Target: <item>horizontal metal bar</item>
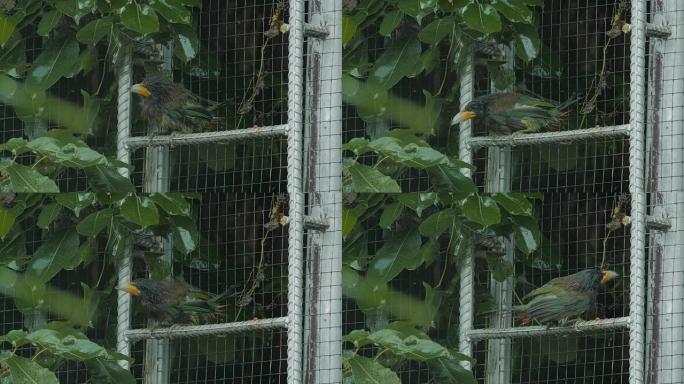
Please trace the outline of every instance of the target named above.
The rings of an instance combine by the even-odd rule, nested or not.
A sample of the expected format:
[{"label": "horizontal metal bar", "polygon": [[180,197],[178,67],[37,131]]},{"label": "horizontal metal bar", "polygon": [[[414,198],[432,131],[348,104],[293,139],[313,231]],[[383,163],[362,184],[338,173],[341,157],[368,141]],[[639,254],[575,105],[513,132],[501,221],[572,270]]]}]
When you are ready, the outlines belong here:
[{"label": "horizontal metal bar", "polygon": [[666,25],[658,25],[650,23],[646,23],[646,35],[650,37],[659,38],[663,38],[665,39],[670,37],[671,33],[671,29]]},{"label": "horizontal metal bar", "polygon": [[310,23],[304,23],[304,32],[305,36],[323,39],[327,38],[329,35],[329,31],[325,26],[309,24]]},{"label": "horizontal metal bar", "polygon": [[651,229],[658,231],[668,231],[671,226],[671,221],[666,218],[656,218],[649,215],[646,221],[646,228]]},{"label": "horizontal metal bar", "polygon": [[125,335],[129,342],[134,342],[147,339],[171,339],[186,338],[204,336],[217,336],[249,332],[264,331],[279,329],[286,329],[288,324],[287,317],[263,319],[220,324],[213,324],[193,326],[172,326],[168,328],[144,329],[128,330]]},{"label": "horizontal metal bar", "polygon": [[326,218],[316,218],[309,216],[305,216],[304,221],[304,228],[312,230],[321,231],[321,232],[325,231],[329,228],[329,224]]},{"label": "horizontal metal bar", "polygon": [[562,144],[580,141],[624,136],[625,137],[629,136],[630,125],[626,124],[625,125],[590,128],[578,130],[553,132],[546,132],[529,134],[525,134],[517,136],[497,136],[475,137],[470,138],[467,143],[473,149],[483,147],[491,147],[495,146],[500,147],[556,143]]},{"label": "horizontal metal bar", "polygon": [[258,127],[216,132],[208,132],[159,136],[139,136],[127,138],[126,145],[129,150],[142,147],[165,146],[174,147],[172,146],[227,142],[279,136],[286,136],[288,131],[288,125],[279,125],[275,126]]},{"label": "horizontal metal bar", "polygon": [[559,327],[532,326],[496,329],[478,329],[469,331],[467,335],[471,341],[475,341],[493,339],[503,339],[524,338],[542,336],[551,336],[587,333],[624,328],[629,328],[629,317],[585,321],[578,321],[575,325]]}]

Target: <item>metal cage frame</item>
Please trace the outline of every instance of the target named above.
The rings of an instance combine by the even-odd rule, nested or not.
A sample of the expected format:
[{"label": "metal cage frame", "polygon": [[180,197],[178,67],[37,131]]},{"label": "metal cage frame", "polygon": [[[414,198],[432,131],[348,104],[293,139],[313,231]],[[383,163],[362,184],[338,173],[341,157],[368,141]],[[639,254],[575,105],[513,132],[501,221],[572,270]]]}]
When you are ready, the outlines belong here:
[{"label": "metal cage frame", "polygon": [[[533,326],[512,328],[504,326],[499,328],[473,329],[474,315],[473,311],[474,297],[474,263],[472,250],[462,265],[460,280],[460,318],[459,341],[461,352],[471,356],[473,341],[489,340],[489,353],[496,355],[487,360],[494,364],[505,364],[501,368],[506,371],[506,353],[510,353],[510,339],[549,335],[575,334],[602,330],[629,329],[629,384],[644,383],[645,340],[646,266],[646,230],[662,230],[668,226],[660,225],[660,220],[647,216],[645,180],[646,82],[646,48],[647,38],[665,38],[668,34],[667,27],[647,23],[646,0],[633,0],[631,6],[630,103],[629,124],[569,131],[531,134],[514,137],[472,137],[472,127],[470,121],[460,126],[460,159],[471,164],[475,148],[490,147],[488,158],[490,162],[487,172],[505,173],[509,165],[494,147],[499,147],[593,140],[598,138],[621,137],[630,139],[629,168],[630,172],[629,189],[632,205],[632,222],[630,230],[630,314],[626,317],[582,322],[575,326],[567,327],[539,327]],[[474,98],[474,79],[473,58],[461,69],[461,87],[460,102],[463,107]],[[505,282],[494,284],[495,296],[499,309],[511,305],[511,285]],[[488,383],[507,383],[504,377],[488,377]],[[489,185],[485,188],[487,192],[501,191],[502,185]],[[499,324],[504,324],[506,319],[500,319]]]},{"label": "metal cage frame", "polygon": [[[149,329],[131,329],[131,299],[126,292],[118,292],[117,351],[130,356],[130,342],[147,339],[146,363],[155,365],[154,369],[146,369],[147,382],[169,383],[170,370],[168,366],[168,339],[208,335],[222,335],[276,329],[287,330],[287,383],[298,384],[304,381],[303,373],[305,360],[308,381],[312,383],[340,383],[342,378],[341,355],[342,346],[341,333],[341,167],[333,167],[329,164],[341,164],[341,72],[342,0],[320,2],[303,0],[289,0],[288,41],[288,63],[287,124],[219,132],[149,137],[131,137],[131,48],[117,70],[118,86],[118,113],[117,158],[129,163],[132,149],[146,147],[147,169],[156,175],[168,168],[169,147],[205,143],[216,143],[277,136],[287,138],[287,188],[289,203],[287,316],[222,324]],[[118,266],[118,284],[127,284],[131,278],[130,250]],[[148,177],[144,192],[163,192],[168,190],[164,177]],[[305,306],[304,296],[319,298]],[[305,158],[309,167],[317,172],[303,172]],[[163,57],[170,57],[168,49],[164,49]],[[312,196],[306,206],[305,194]],[[123,175],[128,177],[128,171],[121,169]],[[307,268],[306,263],[317,267]],[[129,363],[121,362],[127,369]]]}]

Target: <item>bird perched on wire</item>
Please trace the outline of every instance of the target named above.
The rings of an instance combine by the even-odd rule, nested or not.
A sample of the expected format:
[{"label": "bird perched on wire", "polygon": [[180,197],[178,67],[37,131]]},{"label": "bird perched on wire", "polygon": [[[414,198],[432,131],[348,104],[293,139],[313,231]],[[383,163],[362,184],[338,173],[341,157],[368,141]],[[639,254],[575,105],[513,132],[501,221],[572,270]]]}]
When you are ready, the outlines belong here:
[{"label": "bird perched on wire", "polygon": [[168,278],[160,281],[149,279],[139,279],[130,282],[125,286],[118,288],[140,299],[143,308],[150,318],[164,324],[185,324],[190,323],[199,324],[208,320],[220,318],[224,313],[225,306],[219,304],[225,295],[214,295],[194,288],[179,278]]},{"label": "bird perched on wire", "polygon": [[455,125],[472,119],[482,123],[490,135],[517,135],[538,132],[542,130],[557,130],[568,117],[570,113],[564,110],[577,101],[577,98],[573,98],[559,105],[546,100],[540,99],[514,92],[504,92],[479,97],[466,104],[462,109],[453,119],[451,124]]},{"label": "bird perched on wire", "polygon": [[521,299],[528,302],[526,304],[514,307],[513,311],[519,313],[516,317],[524,326],[534,320],[545,325],[555,322],[563,324],[572,319],[579,319],[582,314],[591,311],[595,311],[600,287],[619,276],[616,272],[605,270],[593,269],[587,269],[571,275],[555,278],[551,280],[541,287],[534,290]]},{"label": "bird perched on wire", "polygon": [[213,116],[212,112],[218,105],[208,108],[202,105],[202,99],[189,91],[180,84],[174,82],[161,74],[149,74],[141,83],[135,84],[131,88],[131,92],[141,96],[141,117],[157,130],[154,134],[167,134],[173,132],[191,133],[212,130],[221,119]]}]

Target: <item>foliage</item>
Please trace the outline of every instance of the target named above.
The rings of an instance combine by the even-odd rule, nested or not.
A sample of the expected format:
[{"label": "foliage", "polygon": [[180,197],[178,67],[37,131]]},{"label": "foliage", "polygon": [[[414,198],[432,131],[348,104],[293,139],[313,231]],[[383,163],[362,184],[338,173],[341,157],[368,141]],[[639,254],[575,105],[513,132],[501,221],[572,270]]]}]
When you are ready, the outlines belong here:
[{"label": "foliage", "polygon": [[[400,382],[397,372],[408,360],[428,364],[434,382],[476,382],[471,374],[460,366],[460,362],[470,359],[453,351],[458,345],[451,331],[439,339],[430,329],[456,328],[448,320],[458,282],[458,266],[467,248],[491,238],[513,236],[518,253],[525,258],[539,250],[541,239],[530,196],[522,194],[500,194],[482,195],[467,174],[474,167],[459,160],[455,135],[444,129],[458,107],[458,70],[475,48],[496,50],[496,44],[515,45],[518,60],[529,63],[538,56],[541,46],[533,18],[534,7],[542,5],[540,0],[360,0],[346,6],[343,24],[343,97],[367,127],[366,137],[353,137],[344,144],[343,188],[346,193],[343,211],[343,292],[364,313],[368,330],[354,330],[344,338],[355,346],[345,354],[345,377],[353,383]],[[512,264],[502,259],[498,250],[484,245],[482,254],[498,281],[512,275]],[[500,59],[485,62],[498,88],[503,89],[513,84],[516,75],[504,66]],[[415,281],[422,281],[423,299],[398,289],[400,280],[412,282],[410,292],[421,290]],[[415,184],[410,184],[417,174],[428,176],[417,193]],[[410,99],[395,96],[410,91]]]},{"label": "foliage", "polygon": [[[0,342],[11,344],[12,350],[3,353],[0,357],[0,378],[11,377],[11,383],[58,383],[58,379],[53,372],[67,361],[73,361],[82,363],[91,370],[98,383],[120,384],[125,383],[136,383],[130,372],[119,365],[118,361],[132,361],[127,356],[108,350],[91,341],[82,333],[74,329],[68,324],[57,322],[51,322],[44,328],[30,333],[18,330],[11,331],[4,336],[0,336]],[[21,350],[28,346],[35,351],[31,359],[22,356]]]}]

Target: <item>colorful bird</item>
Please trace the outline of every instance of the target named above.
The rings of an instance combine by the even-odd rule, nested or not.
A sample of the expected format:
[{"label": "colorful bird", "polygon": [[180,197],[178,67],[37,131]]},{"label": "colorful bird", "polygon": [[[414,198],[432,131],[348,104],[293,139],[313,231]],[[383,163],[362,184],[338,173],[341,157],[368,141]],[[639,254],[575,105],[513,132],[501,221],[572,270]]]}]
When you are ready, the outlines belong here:
[{"label": "colorful bird", "polygon": [[595,310],[600,287],[619,276],[615,271],[603,271],[595,268],[581,271],[571,275],[555,278],[551,280],[541,287],[534,290],[525,296],[522,300],[528,303],[514,307],[513,311],[518,313],[517,317],[524,326],[532,320],[547,325],[553,322],[564,324],[571,319],[579,319],[581,315],[591,310]]},{"label": "colorful bird", "polygon": [[202,105],[200,98],[189,91],[181,85],[172,81],[160,74],[150,74],[141,83],[135,84],[131,87],[131,92],[141,96],[141,117],[158,130],[155,134],[167,134],[171,132],[179,132],[186,133],[207,131],[214,127],[220,119],[212,115],[211,111]]},{"label": "colorful bird", "polygon": [[462,109],[453,119],[451,124],[455,125],[473,119],[482,123],[490,135],[517,135],[536,132],[543,130],[557,130],[570,115],[565,109],[578,100],[575,98],[571,99],[562,104],[557,105],[549,101],[512,92],[504,92],[479,97],[466,104]]},{"label": "colorful bird", "polygon": [[224,295],[214,295],[196,289],[180,279],[167,278],[163,280],[157,281],[150,279],[137,279],[118,289],[128,292],[133,296],[140,297],[141,303],[144,310],[151,318],[165,324],[190,323],[198,324],[209,319],[219,318],[223,315],[225,306],[218,304]]}]

